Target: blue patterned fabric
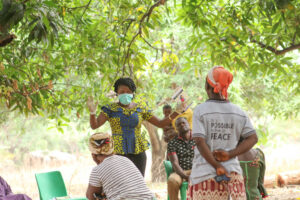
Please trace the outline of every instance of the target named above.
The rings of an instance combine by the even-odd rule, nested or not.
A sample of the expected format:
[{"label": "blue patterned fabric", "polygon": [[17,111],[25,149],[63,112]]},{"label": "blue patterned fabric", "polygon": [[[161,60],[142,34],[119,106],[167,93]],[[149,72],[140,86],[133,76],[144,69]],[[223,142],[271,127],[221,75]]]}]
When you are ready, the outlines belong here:
[{"label": "blue patterned fabric", "polygon": [[111,127],[112,131],[112,137],[114,141],[115,147],[115,152],[118,154],[137,154],[143,152],[148,149],[149,144],[145,137],[141,132],[141,124],[143,120],[148,120],[153,116],[151,111],[145,106],[138,105],[134,108],[127,109],[122,107],[116,103],[112,103],[114,104],[106,105],[101,108],[103,112],[107,117]]}]

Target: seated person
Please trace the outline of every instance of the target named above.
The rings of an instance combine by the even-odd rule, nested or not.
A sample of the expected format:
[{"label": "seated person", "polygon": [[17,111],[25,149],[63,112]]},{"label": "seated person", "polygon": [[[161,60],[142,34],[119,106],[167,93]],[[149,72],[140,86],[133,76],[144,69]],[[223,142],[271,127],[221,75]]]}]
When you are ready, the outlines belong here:
[{"label": "seated person", "polygon": [[[265,160],[264,153],[259,148],[253,149],[253,148],[246,152],[238,156],[239,161],[243,161],[239,163],[243,171],[243,173],[246,189],[247,200],[260,200],[263,198],[267,197],[268,195],[264,186],[265,164]],[[239,142],[240,144],[243,140],[243,139],[242,137]],[[251,161],[249,162],[242,162],[244,161]]]},{"label": "seated person", "polygon": [[24,194],[13,194],[13,193],[10,187],[6,181],[0,176],[0,200],[31,200],[31,198]]},{"label": "seated person", "polygon": [[[180,114],[173,120],[172,119],[172,123],[167,126],[166,125],[163,129],[164,137],[164,141],[167,143],[176,136],[177,136],[176,128],[175,123],[176,119],[180,118],[178,117],[183,117],[187,119],[188,122],[191,129],[192,129],[192,122],[193,112],[189,107],[185,112]],[[165,104],[163,108],[163,113],[166,119],[167,119],[172,112],[172,108],[169,104]]]},{"label": "seated person", "polygon": [[178,194],[183,180],[187,181],[191,172],[193,158],[194,156],[194,150],[195,144],[191,137],[191,130],[188,122],[186,118],[182,117],[177,118],[175,125],[179,135],[169,142],[167,148],[168,156],[172,164],[174,172],[169,177],[167,182],[168,186],[168,194],[171,200],[178,200]]},{"label": "seated person", "polygon": [[127,158],[123,156],[114,155],[114,145],[110,135],[106,133],[95,133],[90,137],[89,142],[89,148],[92,154],[92,159],[96,162],[97,166],[94,167],[90,175],[89,184],[87,189],[86,196],[89,200],[95,200],[96,196],[105,194],[107,199],[121,199],[144,200],[150,200],[154,199],[154,196],[147,186],[142,175],[135,165]]},{"label": "seated person", "polygon": [[[170,123],[170,124],[164,127],[163,130],[163,134],[164,134],[163,138],[166,143],[167,143],[171,140],[176,136],[178,135],[173,126],[172,127],[172,123]],[[170,117],[169,116],[172,112],[172,107],[169,105],[167,104],[163,106],[163,113],[165,117],[166,118]]]},{"label": "seated person", "polygon": [[176,124],[175,126],[176,119],[180,118],[178,117],[183,117],[187,119],[187,120],[189,124],[191,130],[193,126],[192,125],[193,112],[189,107],[185,112],[178,115],[172,122],[172,124],[176,131]]}]

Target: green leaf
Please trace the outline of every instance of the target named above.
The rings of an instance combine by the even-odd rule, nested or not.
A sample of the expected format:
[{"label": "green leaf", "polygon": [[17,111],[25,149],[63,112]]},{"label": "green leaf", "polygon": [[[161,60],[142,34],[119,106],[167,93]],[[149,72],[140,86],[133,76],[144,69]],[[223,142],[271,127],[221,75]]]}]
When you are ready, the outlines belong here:
[{"label": "green leaf", "polygon": [[155,29],[153,25],[148,22],[144,22],[145,25],[146,23],[146,26],[152,29]]},{"label": "green leaf", "polygon": [[149,34],[148,29],[147,27],[143,26],[142,31],[143,29],[143,32],[147,38],[149,38]]},{"label": "green leaf", "polygon": [[186,0],[182,0],[182,7],[184,8],[186,5]]},{"label": "green leaf", "polygon": [[57,7],[57,4],[52,1],[45,1],[42,3],[50,7]]},{"label": "green leaf", "polygon": [[62,127],[57,127],[58,131],[62,133],[64,133],[64,131]]},{"label": "green leaf", "polygon": [[272,29],[272,33],[275,33],[278,28],[279,24],[280,26],[280,21],[278,22],[274,25]]},{"label": "green leaf", "polygon": [[262,62],[263,60],[264,62],[264,58],[262,53],[258,53],[258,55]]}]

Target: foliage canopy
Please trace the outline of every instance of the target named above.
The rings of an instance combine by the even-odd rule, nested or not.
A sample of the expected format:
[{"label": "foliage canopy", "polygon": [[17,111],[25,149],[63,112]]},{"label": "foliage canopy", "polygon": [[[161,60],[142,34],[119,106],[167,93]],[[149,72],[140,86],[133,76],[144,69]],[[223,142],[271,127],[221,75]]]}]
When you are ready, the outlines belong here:
[{"label": "foliage canopy", "polygon": [[[299,61],[294,61],[300,46],[300,0],[283,0],[217,0],[213,1],[199,0],[161,0],[157,1],[149,0],[42,0],[30,1],[2,0],[0,7],[0,53],[0,88],[1,100],[10,110],[18,110],[25,113],[46,114],[51,118],[59,118],[68,121],[66,114],[82,115],[85,108],[85,100],[88,95],[93,95],[103,103],[110,101],[108,95],[114,81],[121,76],[131,76],[136,80],[138,87],[150,101],[162,99],[164,95],[171,93],[171,89],[166,89],[165,93],[160,92],[162,80],[165,88],[171,88],[171,83],[184,84],[192,95],[199,87],[208,68],[215,64],[224,65],[234,71],[238,81],[232,90],[232,99],[247,107],[255,109],[259,113],[283,114],[290,115],[299,112]],[[290,97],[287,103],[283,97]],[[194,95],[197,102],[198,95]]]}]

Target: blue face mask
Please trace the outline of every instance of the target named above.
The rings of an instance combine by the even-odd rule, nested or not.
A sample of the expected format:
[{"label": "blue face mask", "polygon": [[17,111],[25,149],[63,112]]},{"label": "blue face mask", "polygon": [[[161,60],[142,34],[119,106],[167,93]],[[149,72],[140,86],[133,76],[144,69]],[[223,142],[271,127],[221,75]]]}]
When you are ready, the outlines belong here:
[{"label": "blue face mask", "polygon": [[121,104],[125,105],[129,105],[131,102],[133,98],[133,94],[129,94],[126,93],[118,95],[118,98]]}]

